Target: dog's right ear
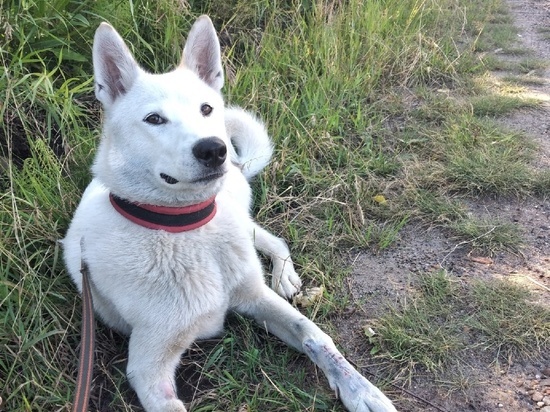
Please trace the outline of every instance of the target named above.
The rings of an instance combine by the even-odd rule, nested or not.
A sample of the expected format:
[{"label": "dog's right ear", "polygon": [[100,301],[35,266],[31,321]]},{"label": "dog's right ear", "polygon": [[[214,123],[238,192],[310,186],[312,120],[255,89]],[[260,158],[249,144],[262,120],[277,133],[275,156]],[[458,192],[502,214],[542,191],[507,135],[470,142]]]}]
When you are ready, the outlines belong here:
[{"label": "dog's right ear", "polygon": [[105,105],[112,103],[118,97],[126,93],[132,85],[139,71],[139,67],[135,61],[130,51],[120,36],[112,26],[106,23],[101,23],[96,32],[94,37],[93,52],[93,61],[95,81],[95,92],[97,99]]},{"label": "dog's right ear", "polygon": [[187,41],[184,48],[180,67],[184,67],[193,71],[206,83],[219,93],[223,86],[224,80],[219,40],[211,20],[208,16],[202,14],[193,25],[188,35]]}]

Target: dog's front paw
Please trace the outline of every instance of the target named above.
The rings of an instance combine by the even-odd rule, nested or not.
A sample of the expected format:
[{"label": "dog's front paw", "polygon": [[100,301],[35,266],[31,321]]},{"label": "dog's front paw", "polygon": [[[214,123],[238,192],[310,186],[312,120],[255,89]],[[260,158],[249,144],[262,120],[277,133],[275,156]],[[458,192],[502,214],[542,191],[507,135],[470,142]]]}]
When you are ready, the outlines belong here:
[{"label": "dog's front paw", "polygon": [[397,412],[392,403],[381,391],[358,372],[343,356],[336,348],[331,341],[321,340],[312,338],[303,342],[303,347],[304,351],[324,372],[328,379],[330,387],[334,390],[339,398],[349,411],[358,412]]},{"label": "dog's front paw", "polygon": [[173,399],[173,400],[168,401],[163,409],[163,412],[187,412],[187,410],[184,405],[183,402],[177,399]]},{"label": "dog's front paw", "polygon": [[272,282],[272,289],[276,291],[281,296],[285,298],[290,299],[299,292],[302,285],[301,279],[295,271],[291,259],[281,260],[273,263]]},{"label": "dog's front paw", "polygon": [[354,370],[350,376],[345,377],[335,384],[335,389],[342,402],[349,411],[360,412],[397,412],[391,401],[376,387],[360,374]]},{"label": "dog's front paw", "polygon": [[163,400],[153,404],[150,403],[146,405],[144,402],[143,406],[147,412],[188,412],[183,403],[183,402],[176,398],[168,400]]},{"label": "dog's front paw", "polygon": [[144,409],[148,412],[188,412],[182,401],[178,399],[172,381],[168,379],[161,380],[157,385],[139,385],[145,383],[142,381],[137,381],[129,375],[132,384],[138,395]]}]

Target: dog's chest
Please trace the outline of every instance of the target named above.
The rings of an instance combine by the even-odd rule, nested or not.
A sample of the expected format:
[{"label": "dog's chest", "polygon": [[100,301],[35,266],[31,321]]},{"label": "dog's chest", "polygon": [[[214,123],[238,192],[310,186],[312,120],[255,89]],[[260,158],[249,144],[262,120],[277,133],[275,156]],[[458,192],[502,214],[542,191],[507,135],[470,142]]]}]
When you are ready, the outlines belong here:
[{"label": "dog's chest", "polygon": [[91,279],[97,291],[106,301],[111,302],[125,321],[131,325],[149,322],[153,319],[183,327],[205,323],[204,319],[214,313],[222,314],[233,305],[231,301],[237,289],[251,280],[251,276],[262,276],[261,266],[254,247],[252,224],[246,211],[233,208],[219,196],[218,212],[210,222],[200,228],[180,233],[173,233],[141,227],[130,221],[113,209],[103,188],[90,185],[76,213],[64,243],[66,259],[73,277],[78,284],[82,240],[82,250],[91,270]]},{"label": "dog's chest", "polygon": [[148,246],[142,245],[141,249],[143,257],[147,262],[144,266],[145,270],[144,276],[149,277],[148,273],[153,277],[157,276],[174,287],[186,289],[192,288],[196,290],[201,287],[208,288],[221,284],[225,289],[234,287],[241,281],[248,262],[255,257],[253,245],[248,234],[241,233],[241,236],[221,231],[213,231],[206,230],[195,233],[188,233],[181,235],[157,231],[149,236],[145,241]]},{"label": "dog's chest", "polygon": [[103,296],[116,303],[124,319],[132,325],[154,321],[172,325],[176,328],[196,328],[198,336],[210,336],[212,327],[219,331],[224,314],[231,307],[233,294],[254,272],[261,276],[261,270],[250,234],[241,228],[231,231],[214,221],[202,229],[178,234],[139,228],[130,233],[122,228],[112,231],[103,238],[103,242],[88,246],[88,252],[97,256],[91,259],[94,282]]}]

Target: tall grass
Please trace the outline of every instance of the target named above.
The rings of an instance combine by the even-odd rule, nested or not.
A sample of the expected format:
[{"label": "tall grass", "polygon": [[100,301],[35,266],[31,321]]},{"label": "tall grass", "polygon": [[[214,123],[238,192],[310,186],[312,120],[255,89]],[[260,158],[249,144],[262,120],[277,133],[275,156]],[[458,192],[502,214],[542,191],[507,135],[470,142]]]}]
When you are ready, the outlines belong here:
[{"label": "tall grass", "polygon": [[448,2],[447,7],[428,1],[386,1],[364,2],[356,0],[344,6],[336,2],[317,2],[307,12],[282,16],[275,12],[265,18],[265,30],[257,43],[248,43],[242,56],[235,56],[235,60],[246,66],[246,70],[238,70],[228,93],[228,99],[254,109],[266,119],[277,144],[279,168],[267,177],[273,190],[264,206],[274,210],[265,217],[283,233],[307,220],[308,234],[300,239],[306,250],[309,244],[327,237],[325,221],[327,216],[339,216],[330,224],[329,248],[369,228],[365,223],[365,213],[371,213],[376,217],[402,219],[401,213],[392,214],[391,208],[378,207],[371,199],[386,190],[386,184],[401,173],[402,166],[386,137],[385,120],[394,113],[393,91],[400,87],[414,87],[421,84],[452,85],[460,81],[455,64],[467,50],[458,50],[450,34],[455,32],[443,23],[461,13],[455,2]]},{"label": "tall grass", "polygon": [[[0,215],[0,314],[3,326],[0,330],[0,388],[5,411],[68,410],[74,388],[79,299],[65,274],[57,241],[62,236],[89,176],[88,170],[99,134],[99,108],[92,95],[90,52],[94,29],[102,19],[115,25],[146,69],[159,72],[171,69],[179,60],[185,34],[198,13],[211,13],[219,30],[227,69],[226,100],[257,112],[265,120],[278,148],[273,163],[255,185],[257,219],[289,240],[305,281],[336,289],[345,273],[338,254],[340,247],[389,247],[402,226],[417,217],[450,224],[466,217],[454,196],[458,193],[496,193],[504,184],[508,194],[528,190],[533,181],[527,168],[519,181],[489,175],[484,165],[497,154],[498,162],[509,164],[528,161],[528,152],[519,151],[521,136],[497,135],[497,143],[482,133],[472,137],[469,126],[486,132],[464,105],[449,99],[436,99],[434,89],[459,89],[468,83],[466,76],[481,69],[481,63],[472,53],[483,24],[499,1],[449,0],[298,1],[272,2],[264,1],[196,2],[135,0],[127,2],[55,0],[9,1],[0,8]],[[188,395],[198,410],[236,410],[244,404],[255,410],[341,410],[331,393],[317,383],[313,370],[291,351],[264,336],[256,347],[257,331],[245,322],[233,321],[224,339],[198,348],[206,364],[199,374],[207,384]],[[132,393],[123,383],[123,355],[125,342],[101,327],[98,333],[99,348],[93,404],[96,409],[137,410]],[[312,312],[320,323],[328,322],[327,313],[339,305],[328,299]],[[487,159],[465,156],[473,146]],[[239,380],[244,369],[249,382]]]}]

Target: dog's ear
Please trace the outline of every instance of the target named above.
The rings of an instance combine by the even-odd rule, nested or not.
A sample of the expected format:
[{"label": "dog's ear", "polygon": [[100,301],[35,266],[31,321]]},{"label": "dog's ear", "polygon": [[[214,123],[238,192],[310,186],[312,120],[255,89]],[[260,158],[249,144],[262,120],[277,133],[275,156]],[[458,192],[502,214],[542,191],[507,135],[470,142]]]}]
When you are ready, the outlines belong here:
[{"label": "dog's ear", "polygon": [[101,23],[95,34],[93,48],[93,61],[95,81],[95,92],[97,99],[105,105],[113,102],[118,97],[126,93],[132,85],[138,73],[139,68],[130,51],[120,36],[113,27],[106,23]]},{"label": "dog's ear", "polygon": [[223,86],[224,82],[223,68],[222,67],[220,46],[218,38],[212,22],[208,16],[202,15],[197,20],[192,27],[189,33],[187,41],[184,48],[182,61],[179,67],[184,67],[193,71],[205,82],[211,87],[219,92]]}]

